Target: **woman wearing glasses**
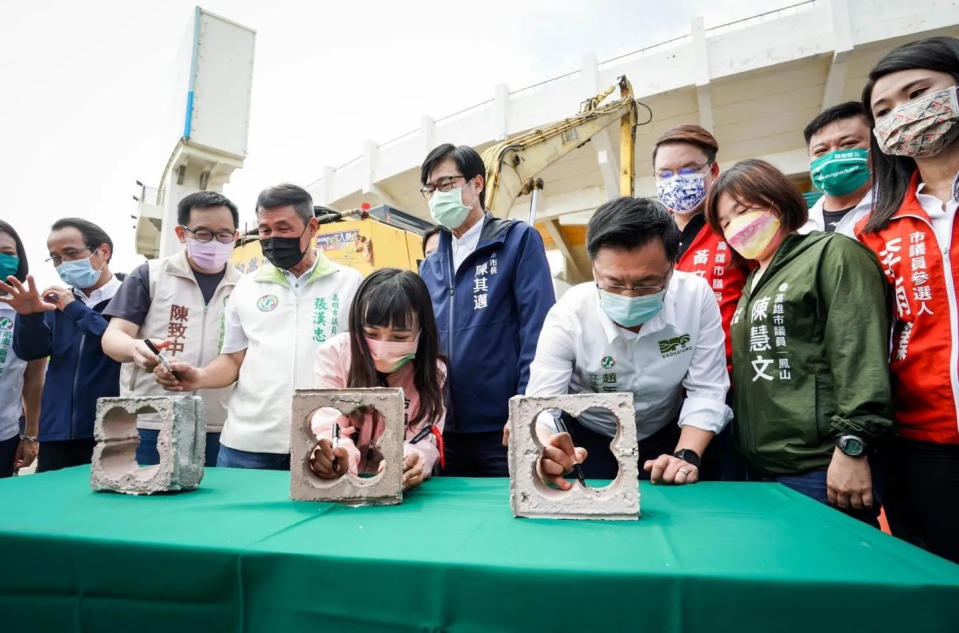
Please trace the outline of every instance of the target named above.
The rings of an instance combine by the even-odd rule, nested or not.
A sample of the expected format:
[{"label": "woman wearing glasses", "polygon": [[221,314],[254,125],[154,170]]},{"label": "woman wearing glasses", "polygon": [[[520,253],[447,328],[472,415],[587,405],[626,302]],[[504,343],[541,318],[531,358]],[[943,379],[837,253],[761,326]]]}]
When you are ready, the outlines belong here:
[{"label": "woman wearing glasses", "polygon": [[845,236],[815,231],[803,236],[796,232],[808,219],[806,203],[788,178],[764,160],[743,160],[721,174],[707,195],[707,222],[740,256],[758,265],[748,278],[732,322],[734,404],[737,442],[757,479],[775,480],[823,503],[832,504],[874,525],[879,506],[873,488],[869,455],[877,440],[892,428],[887,362],[889,322],[886,308],[888,295],[878,262],[866,248]]},{"label": "woman wearing glasses", "polygon": [[[199,191],[186,197],[178,203],[178,225],[174,230],[185,249],[172,256],[142,264],[129,275],[103,314],[112,318],[102,340],[104,351],[116,361],[124,363],[120,379],[120,395],[126,397],[164,396],[168,394],[154,380],[153,370],[160,361],[145,343],[148,339],[164,356],[197,366],[204,366],[218,355],[222,338],[224,306],[240,275],[229,262],[237,238],[238,212],[236,206],[220,193]],[[214,466],[219,448],[219,435],[226,417],[225,401],[227,388],[198,392],[204,399],[207,429],[206,448],[206,465]],[[156,445],[160,420],[154,414],[141,414],[138,419],[141,441],[137,450],[137,460],[141,465],[158,464],[159,458]]]}]

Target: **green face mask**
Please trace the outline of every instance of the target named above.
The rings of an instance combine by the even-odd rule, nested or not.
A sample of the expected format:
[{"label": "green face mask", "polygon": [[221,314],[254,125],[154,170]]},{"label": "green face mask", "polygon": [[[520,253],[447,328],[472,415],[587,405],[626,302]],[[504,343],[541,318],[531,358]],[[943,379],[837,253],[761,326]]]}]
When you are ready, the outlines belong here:
[{"label": "green face mask", "polygon": [[7,277],[10,276],[15,275],[19,267],[19,257],[0,252],[0,281],[7,282]]},{"label": "green face mask", "polygon": [[833,196],[841,196],[849,194],[860,188],[868,181],[870,176],[868,164],[868,150],[857,148],[853,149],[832,151],[811,162],[810,171],[813,184],[828,195]]}]

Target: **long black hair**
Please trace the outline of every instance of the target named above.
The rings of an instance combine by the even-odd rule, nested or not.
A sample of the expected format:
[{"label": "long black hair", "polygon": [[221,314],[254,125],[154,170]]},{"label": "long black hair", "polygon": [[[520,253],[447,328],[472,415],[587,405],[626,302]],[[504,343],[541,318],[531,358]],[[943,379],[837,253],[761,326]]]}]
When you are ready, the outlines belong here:
[{"label": "long black hair", "polygon": [[[871,127],[876,126],[871,106],[872,91],[877,80],[891,73],[914,69],[923,69],[951,74],[959,83],[959,39],[948,37],[934,37],[908,43],[894,49],[884,56],[872,70],[862,93],[862,103]],[[871,135],[870,165],[874,181],[872,211],[865,227],[865,232],[875,232],[885,227],[891,216],[902,206],[912,175],[918,169],[915,160],[910,157],[883,154],[875,135]]]},{"label": "long black hair", "polygon": [[[25,281],[29,271],[28,261],[25,249],[21,239],[18,234],[9,223],[0,219],[0,232],[8,235],[14,240],[17,254],[19,261],[19,265],[14,275],[21,282]],[[1,280],[6,282],[6,279]]]},{"label": "long black hair", "polygon": [[438,359],[448,366],[446,359],[439,353],[439,337],[429,292],[421,278],[413,272],[394,268],[384,268],[371,273],[359,286],[352,303],[349,318],[351,346],[351,364],[347,385],[351,388],[386,386],[385,376],[377,372],[364,333],[364,326],[412,328],[414,316],[420,327],[419,342],[413,364],[414,383],[419,396],[419,408],[407,422],[412,426],[424,419],[433,423],[439,418],[444,406],[444,381],[438,369]]}]

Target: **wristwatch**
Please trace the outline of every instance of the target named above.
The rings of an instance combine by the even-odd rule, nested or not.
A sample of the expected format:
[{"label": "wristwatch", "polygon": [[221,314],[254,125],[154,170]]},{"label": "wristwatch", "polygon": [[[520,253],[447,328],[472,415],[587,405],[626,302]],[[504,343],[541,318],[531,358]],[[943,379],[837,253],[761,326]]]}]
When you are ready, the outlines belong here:
[{"label": "wristwatch", "polygon": [[700,466],[701,458],[696,452],[690,449],[679,449],[672,455],[698,468]]},{"label": "wristwatch", "polygon": [[866,445],[863,439],[854,435],[842,435],[834,442],[840,451],[849,457],[858,458],[864,456],[866,452]]},{"label": "wristwatch", "polygon": [[21,434],[20,437],[21,440],[28,440],[33,442],[37,442],[38,441],[38,437],[34,435],[33,436],[24,434]]}]

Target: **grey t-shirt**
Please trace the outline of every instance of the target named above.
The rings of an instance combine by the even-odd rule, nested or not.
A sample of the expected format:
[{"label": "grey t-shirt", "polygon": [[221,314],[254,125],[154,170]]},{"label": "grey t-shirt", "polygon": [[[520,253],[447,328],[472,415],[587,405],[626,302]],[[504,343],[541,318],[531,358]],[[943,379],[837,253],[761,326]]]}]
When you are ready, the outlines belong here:
[{"label": "grey t-shirt", "polygon": [[[110,303],[103,312],[104,316],[120,318],[142,326],[151,305],[149,271],[149,263],[143,263],[126,277]],[[225,270],[218,273],[208,274],[193,271],[194,276],[200,288],[205,303],[209,303],[225,274]]]}]

